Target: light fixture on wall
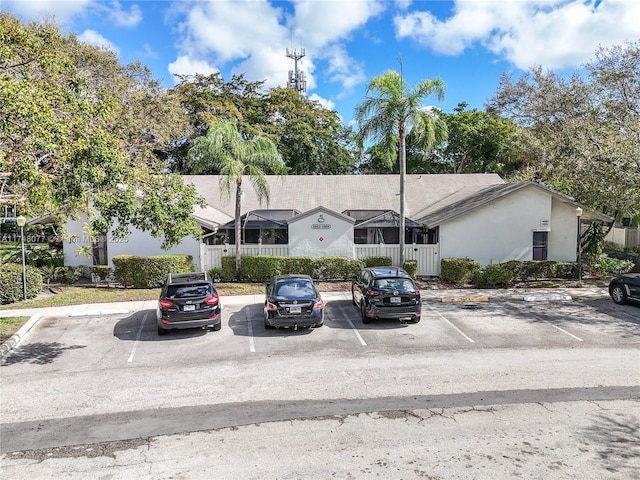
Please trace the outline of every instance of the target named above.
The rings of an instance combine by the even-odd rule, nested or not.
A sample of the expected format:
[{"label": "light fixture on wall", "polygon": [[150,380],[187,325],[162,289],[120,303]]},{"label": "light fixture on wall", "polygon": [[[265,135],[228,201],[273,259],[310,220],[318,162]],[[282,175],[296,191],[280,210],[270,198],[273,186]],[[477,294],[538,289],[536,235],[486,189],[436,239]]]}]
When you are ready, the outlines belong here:
[{"label": "light fixture on wall", "polygon": [[21,237],[21,242],[22,264],[23,298],[26,302],[27,299],[26,276],[25,248],[24,243],[24,227],[26,223],[26,218],[21,215],[16,218],[16,224],[20,227]]},{"label": "light fixture on wall", "polygon": [[578,272],[578,281],[581,282],[582,280],[582,272],[581,249],[581,217],[583,213],[583,209],[578,206],[575,210],[577,221],[577,237],[576,256],[576,260]]}]

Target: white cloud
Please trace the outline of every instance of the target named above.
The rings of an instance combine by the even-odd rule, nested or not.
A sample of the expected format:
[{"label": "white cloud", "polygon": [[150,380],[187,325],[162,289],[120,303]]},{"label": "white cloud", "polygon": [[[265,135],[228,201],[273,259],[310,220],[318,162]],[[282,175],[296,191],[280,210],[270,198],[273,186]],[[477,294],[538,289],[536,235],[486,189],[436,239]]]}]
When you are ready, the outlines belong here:
[{"label": "white cloud", "polygon": [[[264,0],[247,2],[224,0],[218,0],[213,2],[197,2],[183,5],[171,12],[174,19],[179,9],[184,17],[177,27],[184,37],[179,46],[183,58],[209,59],[218,66],[233,65],[233,73],[244,73],[248,80],[265,80],[266,87],[285,86],[288,78],[288,71],[293,69],[293,61],[284,56],[286,48],[293,50],[292,44],[294,39],[305,48],[306,55],[297,65],[306,73],[308,90],[316,87],[315,71],[318,60],[327,60],[329,79],[343,85],[344,90],[351,91],[356,84],[365,80],[361,66],[349,59],[348,54],[342,44],[359,28],[365,25],[370,18],[382,11],[382,3],[378,0],[366,0],[345,2],[337,0],[296,0],[289,5]],[[287,5],[294,10],[287,10]]]},{"label": "white cloud", "polygon": [[330,110],[334,110],[335,108],[335,104],[332,100],[326,99],[314,93],[308,96],[309,100],[317,102],[325,108],[325,109]]},{"label": "white cloud", "polygon": [[126,27],[133,27],[137,25],[141,22],[143,17],[142,12],[139,6],[135,4],[131,5],[129,11],[123,10],[119,2],[115,1],[110,7],[106,7],[111,19],[116,25]]},{"label": "white cloud", "polygon": [[41,21],[53,17],[56,21],[64,24],[68,22],[74,17],[87,11],[89,7],[93,5],[95,0],[2,0],[1,4],[2,10],[12,11],[19,16],[32,20],[36,20]]},{"label": "white cloud", "polygon": [[441,21],[427,11],[416,11],[394,17],[397,38],[411,38],[438,53],[457,55],[473,45],[481,45],[520,68],[525,69],[537,65],[553,68],[579,65],[591,58],[598,46],[610,46],[640,39],[640,3],[635,0],[569,0],[526,0],[507,2],[480,2],[472,0],[457,0],[455,6],[453,16]]},{"label": "white cloud", "polygon": [[207,62],[202,60],[198,60],[185,56],[180,56],[173,62],[168,65],[168,71],[173,75],[185,75],[183,76],[199,74],[207,75],[215,73],[219,70]]},{"label": "white cloud", "polygon": [[95,46],[103,49],[107,49],[112,51],[119,55],[120,51],[116,46],[96,31],[89,29],[78,35],[78,39],[83,42],[87,44]]}]

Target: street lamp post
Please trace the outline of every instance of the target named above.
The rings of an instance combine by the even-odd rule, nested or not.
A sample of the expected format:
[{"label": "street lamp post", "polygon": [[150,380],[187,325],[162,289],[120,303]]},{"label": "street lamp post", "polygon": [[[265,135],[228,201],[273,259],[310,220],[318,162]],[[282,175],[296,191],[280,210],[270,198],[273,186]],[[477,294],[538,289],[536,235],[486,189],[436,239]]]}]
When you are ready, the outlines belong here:
[{"label": "street lamp post", "polygon": [[21,215],[16,218],[16,224],[20,227],[21,237],[21,242],[22,264],[23,298],[26,302],[27,299],[26,274],[25,250],[24,243],[24,227],[26,223],[26,218]]},{"label": "street lamp post", "polygon": [[581,282],[582,280],[582,272],[581,249],[581,218],[583,211],[581,207],[577,207],[575,211],[576,216],[577,220],[577,242],[576,259],[578,271],[578,281]]}]

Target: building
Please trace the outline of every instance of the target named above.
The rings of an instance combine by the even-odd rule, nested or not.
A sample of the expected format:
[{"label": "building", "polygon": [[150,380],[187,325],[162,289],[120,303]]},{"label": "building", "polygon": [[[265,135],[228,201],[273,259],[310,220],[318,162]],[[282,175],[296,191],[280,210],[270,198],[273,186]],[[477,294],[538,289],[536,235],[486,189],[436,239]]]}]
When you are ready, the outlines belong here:
[{"label": "building", "polygon": [[[435,174],[431,175],[406,175],[406,204],[405,258],[418,260],[418,275],[439,275],[440,258],[467,257],[486,265],[511,260],[539,260],[576,261],[578,226],[591,221],[610,222],[611,218],[582,208],[581,218],[576,216],[577,203],[571,198],[532,182],[505,183],[497,174]],[[303,255],[312,256],[339,255],[355,258],[371,255],[386,255],[397,261],[399,257],[399,177],[395,175],[293,176],[267,176],[270,194],[268,203],[260,203],[248,177],[244,179],[241,200],[242,254]],[[235,243],[234,219],[235,195],[223,196],[219,176],[183,176],[186,183],[192,184],[207,201],[207,208],[196,208],[194,217],[204,230],[203,242],[188,237],[170,253],[188,253],[194,256],[196,268],[208,269],[220,265],[220,257],[234,253],[229,246]],[[105,240],[94,257],[109,265],[114,255],[124,253],[146,255],[166,253],[159,248],[160,241],[143,232],[133,232],[127,241]],[[65,263],[69,265],[90,265],[94,260],[76,257],[65,250]],[[69,225],[68,231],[79,230],[77,225]]]}]

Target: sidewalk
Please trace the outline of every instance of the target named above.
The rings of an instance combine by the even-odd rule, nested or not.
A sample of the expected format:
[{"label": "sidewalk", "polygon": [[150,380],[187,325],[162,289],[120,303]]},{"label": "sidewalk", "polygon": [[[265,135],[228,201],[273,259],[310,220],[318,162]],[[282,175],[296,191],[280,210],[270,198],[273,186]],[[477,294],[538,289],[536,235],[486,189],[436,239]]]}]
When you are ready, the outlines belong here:
[{"label": "sidewalk", "polygon": [[[605,287],[590,287],[558,288],[489,289],[423,289],[420,294],[424,302],[459,301],[484,301],[517,300],[533,302],[564,301],[570,301],[574,299],[595,298],[606,298],[610,295]],[[0,310],[0,317],[31,317],[9,340],[0,345],[0,359],[17,346],[27,333],[41,318],[51,316],[60,316],[77,317],[82,316],[126,314],[144,310],[156,310],[157,300],[89,304],[54,307]],[[231,305],[262,304],[264,300],[264,294],[254,294],[222,297],[222,306]],[[325,292],[321,295],[326,302],[345,300],[351,300],[351,291]]]}]

